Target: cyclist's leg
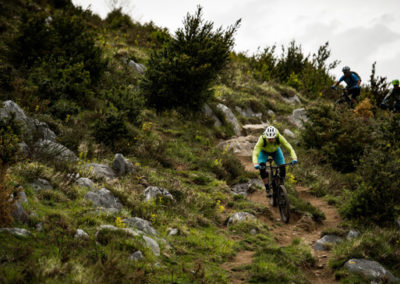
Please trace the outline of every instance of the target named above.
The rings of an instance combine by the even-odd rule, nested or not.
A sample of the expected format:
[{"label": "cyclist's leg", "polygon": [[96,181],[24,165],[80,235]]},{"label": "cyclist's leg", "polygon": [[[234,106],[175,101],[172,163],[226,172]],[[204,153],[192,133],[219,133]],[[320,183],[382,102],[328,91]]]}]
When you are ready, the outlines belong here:
[{"label": "cyclist's leg", "polygon": [[[279,166],[286,163],[285,162],[284,157],[282,151],[280,147],[278,147],[277,151],[273,153],[273,158],[276,164]],[[281,166],[279,170],[281,178],[284,179],[286,175],[286,168],[285,166]]]},{"label": "cyclist's leg", "polygon": [[360,94],[360,88],[354,88],[350,90],[349,91],[349,95],[351,95],[351,98],[353,106],[355,106],[357,103],[357,98]]},{"label": "cyclist's leg", "polygon": [[270,196],[270,191],[268,177],[265,166],[268,159],[268,155],[265,151],[261,151],[258,157],[258,163],[262,166],[260,170],[260,175],[264,183],[267,195],[268,196]]}]

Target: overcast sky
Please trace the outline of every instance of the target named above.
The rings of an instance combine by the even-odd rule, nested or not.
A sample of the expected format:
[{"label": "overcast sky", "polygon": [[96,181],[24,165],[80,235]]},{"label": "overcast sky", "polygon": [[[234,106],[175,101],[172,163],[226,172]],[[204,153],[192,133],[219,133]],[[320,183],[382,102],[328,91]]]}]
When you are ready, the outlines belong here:
[{"label": "overcast sky", "polygon": [[[343,65],[347,65],[360,74],[364,82],[368,81],[372,63],[377,60],[377,75],[387,76],[389,80],[400,77],[400,0],[303,0],[171,0],[167,1],[155,0],[122,0],[129,4],[130,8],[126,11],[133,19],[142,23],[152,21],[159,26],[168,28],[172,34],[177,28],[182,27],[182,21],[187,12],[193,13],[199,3],[203,8],[205,19],[212,21],[218,26],[228,26],[232,24],[238,19],[242,18],[242,24],[236,36],[236,43],[235,50],[246,52],[250,55],[256,52],[258,47],[287,44],[293,39],[302,45],[305,53],[316,52],[318,47],[328,40],[332,51],[332,59],[339,59],[342,63],[333,73],[337,76],[341,75],[340,69]],[[74,4],[90,9],[104,18],[110,10],[107,4],[112,0],[72,0]]]}]

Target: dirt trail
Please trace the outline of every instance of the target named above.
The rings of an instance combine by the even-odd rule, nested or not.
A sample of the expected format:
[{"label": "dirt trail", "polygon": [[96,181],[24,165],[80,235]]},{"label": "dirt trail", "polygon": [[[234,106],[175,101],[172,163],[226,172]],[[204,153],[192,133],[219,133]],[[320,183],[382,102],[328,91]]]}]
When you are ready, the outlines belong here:
[{"label": "dirt trail", "polygon": [[[326,218],[322,223],[316,223],[309,218],[293,216],[288,224],[283,224],[280,220],[280,215],[277,208],[271,208],[272,216],[272,221],[264,217],[258,219],[269,226],[278,243],[283,246],[287,246],[291,244],[294,239],[299,238],[305,243],[312,247],[316,240],[320,238],[323,231],[327,228],[336,226],[340,221],[340,217],[335,207],[329,205],[327,202],[312,195],[306,187],[297,186],[296,189],[302,199],[311,203],[314,207],[318,208],[325,214]],[[328,266],[330,255],[330,251],[312,251],[317,261],[316,265],[305,271],[307,277],[312,284],[323,284],[338,283],[334,278],[332,271]],[[250,252],[241,252],[236,257],[226,268],[232,268],[241,265],[251,263],[251,256]],[[247,197],[252,201],[256,203],[266,204],[268,202],[264,191],[257,191]],[[254,171],[250,157],[244,157],[238,156],[242,163],[248,171]],[[243,283],[240,278],[236,278],[237,274],[232,276],[232,283]],[[246,256],[241,262],[237,259],[244,256],[242,253]]]}]

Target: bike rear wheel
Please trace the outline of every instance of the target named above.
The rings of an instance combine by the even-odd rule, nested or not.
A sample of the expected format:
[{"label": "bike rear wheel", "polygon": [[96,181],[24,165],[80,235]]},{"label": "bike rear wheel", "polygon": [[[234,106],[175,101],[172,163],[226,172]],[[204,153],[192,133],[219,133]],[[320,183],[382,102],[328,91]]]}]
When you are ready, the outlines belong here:
[{"label": "bike rear wheel", "polygon": [[290,208],[288,196],[287,191],[284,185],[280,185],[279,188],[278,201],[279,209],[282,221],[285,223],[288,223],[290,218]]}]

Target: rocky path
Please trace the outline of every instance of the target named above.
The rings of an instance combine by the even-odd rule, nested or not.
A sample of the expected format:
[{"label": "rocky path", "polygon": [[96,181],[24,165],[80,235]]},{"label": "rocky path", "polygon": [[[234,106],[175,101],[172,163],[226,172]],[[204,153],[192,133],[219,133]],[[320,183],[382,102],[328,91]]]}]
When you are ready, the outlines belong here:
[{"label": "rocky path", "polygon": [[[303,217],[293,216],[288,224],[283,224],[280,220],[279,212],[277,208],[270,208],[273,216],[272,220],[264,217],[259,217],[259,221],[263,222],[270,228],[280,246],[287,246],[291,244],[294,239],[299,238],[306,244],[312,248],[314,243],[321,237],[321,233],[327,228],[334,227],[340,222],[340,217],[335,207],[329,205],[327,202],[312,195],[306,187],[297,186],[296,189],[302,199],[311,203],[314,207],[318,208],[325,214],[326,218],[322,223],[316,223],[308,217],[304,216]],[[319,251],[312,249],[313,253],[317,261],[315,266],[306,270],[305,273],[309,281],[314,284],[323,284],[338,283],[334,278],[333,273],[328,266],[330,255],[330,251]],[[243,251],[238,253],[236,257],[229,263],[224,266],[225,269],[232,271],[232,283],[243,283],[243,274],[235,272],[235,268],[251,263],[254,252],[248,251]],[[268,202],[264,191],[256,191],[247,197],[253,202],[264,204]],[[242,163],[248,171],[254,171],[250,157],[238,156]]]}]

